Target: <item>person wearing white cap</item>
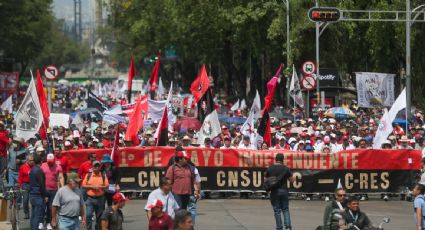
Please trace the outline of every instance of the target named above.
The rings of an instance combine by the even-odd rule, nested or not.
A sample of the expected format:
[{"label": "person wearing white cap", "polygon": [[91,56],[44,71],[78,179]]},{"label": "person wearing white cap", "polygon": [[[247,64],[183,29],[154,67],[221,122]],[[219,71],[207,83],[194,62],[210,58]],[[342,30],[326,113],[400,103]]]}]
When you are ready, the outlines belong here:
[{"label": "person wearing white cap", "polygon": [[55,161],[55,157],[53,153],[49,153],[48,155],[47,153],[47,162],[43,163],[41,166],[41,168],[45,175],[46,193],[48,200],[46,212],[46,220],[47,230],[51,230],[52,228],[51,223],[52,217],[51,208],[53,201],[54,198],[60,186],[61,187],[65,185],[64,180],[63,171],[60,165],[57,165]]},{"label": "person wearing white cap", "polygon": [[187,135],[185,135],[182,140],[182,146],[185,147],[189,147],[190,146],[190,142],[191,138]]}]

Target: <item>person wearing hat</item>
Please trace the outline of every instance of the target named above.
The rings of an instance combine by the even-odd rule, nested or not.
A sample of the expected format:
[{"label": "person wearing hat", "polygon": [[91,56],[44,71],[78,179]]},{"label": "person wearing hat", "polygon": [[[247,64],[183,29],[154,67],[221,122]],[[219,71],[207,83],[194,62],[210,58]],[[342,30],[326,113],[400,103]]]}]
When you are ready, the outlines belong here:
[{"label": "person wearing hat", "polygon": [[101,220],[101,224],[102,230],[116,230],[123,229],[122,222],[123,224],[124,219],[123,214],[121,210],[125,205],[125,202],[129,200],[129,199],[125,197],[123,193],[118,192],[113,195],[112,200],[112,206],[110,206],[106,209],[103,212],[100,218]]},{"label": "person wearing hat", "polygon": [[392,149],[393,148],[391,142],[389,140],[385,140],[382,144],[381,147],[383,149]]},{"label": "person wearing hat", "polygon": [[50,206],[51,207],[52,203],[57,191],[58,191],[58,184],[60,188],[61,187],[64,186],[64,181],[63,172],[61,166],[60,166],[55,163],[55,157],[53,153],[49,153],[48,155],[47,153],[47,162],[43,163],[41,166],[41,168],[45,175],[46,181],[46,192],[48,200],[48,207],[46,210],[46,219],[47,229],[50,230],[52,229],[51,224],[52,215]]},{"label": "person wearing hat", "polygon": [[39,157],[40,155],[41,160],[42,158],[44,163],[46,155],[45,152],[46,154],[46,149],[42,146],[40,146],[36,148],[36,150],[35,155],[36,153]]},{"label": "person wearing hat", "polygon": [[166,172],[166,177],[170,182],[172,186],[172,191],[177,202],[182,209],[187,209],[190,199],[190,197],[193,192],[191,187],[195,186],[194,194],[199,198],[200,192],[200,187],[195,181],[195,174],[194,167],[189,164],[191,157],[190,153],[178,148],[175,155],[173,164],[169,166]]},{"label": "person wearing hat", "polygon": [[283,211],[285,229],[292,229],[291,221],[290,217],[289,208],[289,194],[287,185],[287,181],[293,182],[294,180],[290,169],[283,164],[284,158],[283,154],[279,153],[275,155],[275,164],[267,168],[265,175],[265,181],[272,177],[280,178],[279,185],[271,189],[270,194],[270,198],[271,204],[273,208],[276,225],[276,229],[283,229],[281,214]]},{"label": "person wearing hat", "polygon": [[26,156],[29,154],[28,150],[24,148],[24,144],[25,142],[23,138],[15,137],[13,140],[12,145],[9,149],[9,153],[7,157],[8,163],[8,186],[16,186],[17,184],[18,178],[18,174],[20,167],[24,164],[26,160]]},{"label": "person wearing hat", "polygon": [[238,149],[256,149],[256,147],[252,144],[251,143],[251,139],[249,135],[244,135],[242,140],[238,147]]},{"label": "person wearing hat", "polygon": [[355,149],[355,148],[350,142],[348,137],[346,136],[345,135],[342,139],[342,143],[338,145],[337,149],[340,150],[348,150]]},{"label": "person wearing hat", "polygon": [[229,136],[224,136],[224,145],[219,148],[221,149],[225,149],[232,148],[231,143],[231,137]]},{"label": "person wearing hat", "polygon": [[[5,128],[4,122],[0,121],[0,178],[4,178],[6,171],[8,163],[7,154],[8,156],[7,149],[11,141],[10,140],[8,131]],[[0,192],[4,192],[3,191],[4,184],[3,179],[0,179]]]},{"label": "person wearing hat", "polygon": [[92,172],[87,173],[85,177],[82,182],[82,186],[86,189],[87,199],[85,202],[86,206],[86,210],[87,230],[92,230],[92,221],[93,213],[95,213],[96,217],[95,229],[98,229],[100,225],[100,216],[104,210],[105,205],[104,201],[105,197],[105,192],[109,187],[109,183],[108,179],[104,173],[100,171],[101,167],[100,161],[95,160],[93,164]]},{"label": "person wearing hat", "polygon": [[102,165],[101,170],[106,176],[109,182],[109,186],[105,193],[105,200],[108,206],[112,206],[113,204],[113,195],[121,190],[119,185],[120,179],[120,173],[119,171],[114,164],[114,163],[109,154],[104,154],[101,160]]},{"label": "person wearing hat", "polygon": [[212,148],[211,143],[211,138],[209,137],[205,137],[204,142],[204,144],[200,147],[207,148]]},{"label": "person wearing hat", "polygon": [[84,201],[82,196],[78,189],[81,181],[77,173],[72,172],[67,174],[67,182],[65,186],[61,187],[57,192],[53,200],[52,205],[52,219],[51,224],[52,228],[57,229],[59,226],[59,229],[71,229],[80,230],[80,223],[79,216],[81,216],[81,224],[84,226],[86,223],[86,218],[84,206]]},{"label": "person wearing hat", "polygon": [[200,144],[198,143],[198,139],[199,138],[196,137],[192,138],[190,145],[191,146],[196,147],[200,147]]},{"label": "person wearing hat", "polygon": [[189,147],[190,145],[190,140],[191,140],[189,136],[187,135],[185,135],[182,140],[182,146],[185,147]]},{"label": "person wearing hat", "polygon": [[410,145],[409,147],[409,142],[410,140],[406,137],[408,136],[403,135],[400,140],[400,144],[397,147],[397,149],[413,149]]},{"label": "person wearing hat", "polygon": [[165,212],[163,210],[164,205],[162,201],[160,199],[156,199],[147,205],[147,208],[149,208],[152,215],[151,216],[149,220],[149,230],[173,230],[174,228],[173,221],[171,217]]}]

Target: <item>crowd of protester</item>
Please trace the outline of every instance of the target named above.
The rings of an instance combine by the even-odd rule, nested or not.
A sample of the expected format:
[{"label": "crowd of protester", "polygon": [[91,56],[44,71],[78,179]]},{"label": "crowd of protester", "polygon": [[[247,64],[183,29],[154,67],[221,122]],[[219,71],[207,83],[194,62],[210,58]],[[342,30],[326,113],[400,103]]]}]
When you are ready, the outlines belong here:
[{"label": "crowd of protester", "polygon": [[[39,134],[27,140],[15,135],[14,114],[7,111],[0,111],[0,190],[4,187],[4,178],[9,186],[18,186],[25,192],[22,200],[25,218],[31,218],[32,229],[52,229],[58,226],[69,226],[68,230],[76,228],[82,223],[90,230],[94,224],[102,229],[118,229],[122,226],[123,216],[121,211],[127,199],[120,191],[120,174],[108,153],[98,160],[95,154],[90,154],[85,162],[80,165],[77,173],[71,170],[68,159],[61,153],[67,150],[112,148],[117,125],[122,126],[119,135],[119,147],[134,146],[133,141],[124,139],[126,124],[106,125],[101,118],[88,117],[80,127],[70,121],[68,129],[61,125],[47,128],[47,139],[43,139]],[[319,109],[314,117],[306,117],[301,109],[281,109],[292,115],[288,118],[271,117],[271,131],[272,137],[270,146],[265,142],[256,144],[252,140],[252,134],[256,135],[256,129],[252,129],[247,133],[240,133],[241,124],[221,123],[221,133],[215,137],[204,139],[203,143],[199,143],[197,130],[189,128],[169,129],[168,138],[168,146],[176,148],[176,154],[170,163],[166,172],[166,177],[161,179],[160,187],[150,194],[145,208],[150,221],[149,226],[156,226],[166,223],[180,229],[187,229],[194,224],[196,215],[196,202],[200,197],[200,175],[184,148],[190,147],[215,148],[235,148],[265,150],[286,150],[322,153],[335,153],[339,151],[358,148],[364,149],[371,148],[383,111],[378,109],[361,109],[356,107],[356,102],[352,101],[349,106],[356,116],[339,119],[324,116],[324,110]],[[417,110],[407,126],[395,123],[393,132],[382,145],[382,149],[412,149],[423,150],[425,143],[425,128],[423,113]],[[74,85],[63,91],[58,89],[56,98],[53,102],[53,108],[68,108],[73,111],[84,110],[84,88]],[[155,146],[156,142],[154,135],[159,121],[152,121],[139,132],[140,147]],[[248,110],[229,111],[231,104],[217,100],[218,110],[231,117],[247,117]],[[110,96],[102,98],[109,104],[125,104],[126,100],[116,100]],[[194,108],[185,108],[185,114],[194,114]],[[178,211],[181,207],[189,212]],[[173,180],[184,180],[177,183]],[[30,213],[29,202],[32,208]]]}]

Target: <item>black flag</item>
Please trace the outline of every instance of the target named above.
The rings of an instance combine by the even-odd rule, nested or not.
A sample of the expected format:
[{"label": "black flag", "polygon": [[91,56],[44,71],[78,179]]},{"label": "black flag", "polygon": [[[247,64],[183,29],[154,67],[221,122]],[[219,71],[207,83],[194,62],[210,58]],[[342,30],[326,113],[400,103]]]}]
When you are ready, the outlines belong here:
[{"label": "black flag", "polygon": [[198,120],[200,120],[202,124],[203,122],[208,114],[209,114],[215,109],[214,104],[212,93],[210,88],[207,89],[207,90],[200,99],[197,103],[198,111]]},{"label": "black flag", "polygon": [[109,109],[109,107],[105,102],[90,91],[89,91],[88,95],[87,104],[87,108],[93,108],[97,109],[103,114],[104,111]]}]

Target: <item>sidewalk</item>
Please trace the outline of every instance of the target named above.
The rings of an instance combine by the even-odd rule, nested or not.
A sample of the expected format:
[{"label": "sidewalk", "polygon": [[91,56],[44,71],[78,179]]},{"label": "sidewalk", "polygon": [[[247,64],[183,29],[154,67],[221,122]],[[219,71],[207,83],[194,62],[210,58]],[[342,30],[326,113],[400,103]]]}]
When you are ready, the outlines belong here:
[{"label": "sidewalk", "polygon": [[12,227],[8,221],[3,221],[5,222],[0,222],[0,229],[5,230],[11,230],[12,228]]}]

